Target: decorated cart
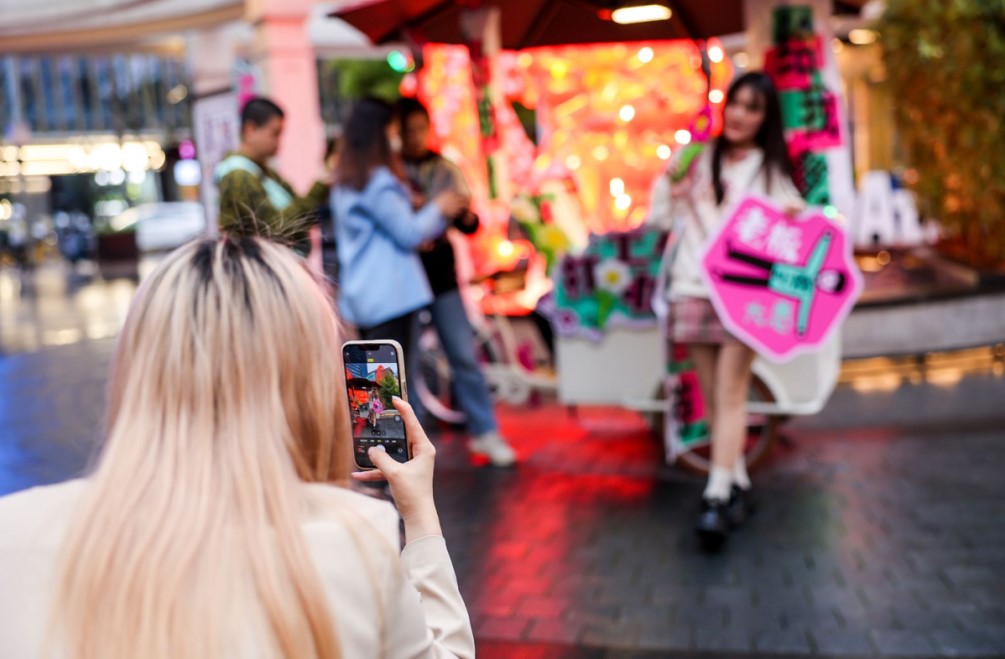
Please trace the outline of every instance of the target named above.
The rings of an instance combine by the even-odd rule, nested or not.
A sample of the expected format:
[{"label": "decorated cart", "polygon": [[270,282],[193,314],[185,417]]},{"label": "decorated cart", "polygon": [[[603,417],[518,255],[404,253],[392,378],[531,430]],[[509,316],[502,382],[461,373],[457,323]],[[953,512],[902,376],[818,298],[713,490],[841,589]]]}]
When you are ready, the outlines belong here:
[{"label": "decorated cart", "polygon": [[[466,2],[459,17],[463,46],[425,44],[413,33],[416,72],[405,78],[402,92],[419,97],[430,110],[435,147],[465,170],[484,229],[469,242],[471,257],[463,277],[491,282],[493,273],[511,271],[551,276],[531,277],[523,291],[494,294],[479,286],[473,301],[487,316],[543,313],[552,320],[556,375],[549,380],[563,404],[624,406],[654,415],[654,425],[665,432],[669,457],[702,469],[707,431],[695,378],[682,346],[666,345],[652,301],[664,247],[674,237],[645,226],[653,183],[678,149],[716,134],[733,68],[722,45],[713,39],[556,46],[510,50],[502,49],[499,10],[488,3]],[[838,216],[832,196],[846,146],[827,35],[816,32],[810,7],[782,6],[771,14],[765,65],[779,85],[797,181],[809,202]],[[832,333],[789,361],[756,361],[748,461],[755,461],[771,439],[778,416],[813,413],[822,407],[836,381],[840,361],[838,336]],[[515,392],[513,400],[524,400],[534,388],[549,388],[538,375],[510,378],[501,390]],[[487,352],[519,353],[507,324],[501,347]],[[531,131],[519,118],[530,110],[535,116]],[[534,369],[534,360],[518,357],[521,367]],[[796,248],[792,260],[808,257]],[[499,333],[497,323],[485,332]]]}]

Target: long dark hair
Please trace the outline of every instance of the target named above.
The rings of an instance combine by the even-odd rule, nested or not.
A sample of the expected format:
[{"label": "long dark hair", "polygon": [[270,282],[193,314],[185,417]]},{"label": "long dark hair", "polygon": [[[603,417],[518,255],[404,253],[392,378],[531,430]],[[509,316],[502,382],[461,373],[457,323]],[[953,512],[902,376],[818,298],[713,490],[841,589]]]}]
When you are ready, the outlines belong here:
[{"label": "long dark hair", "polygon": [[359,101],[354,105],[343,128],[340,149],[338,183],[357,190],[365,189],[373,169],[381,165],[391,167],[392,163],[391,147],[386,133],[387,128],[395,118],[392,106],[380,99],[368,98]]},{"label": "long dark hair", "polygon": [[[771,78],[763,72],[749,72],[736,79],[729,88],[725,101],[726,108],[734,102],[738,91],[748,86],[763,99],[765,111],[763,122],[755,137],[756,144],[762,150],[764,158],[762,167],[765,174],[767,190],[772,190],[772,176],[779,174],[792,179],[793,171],[784,134],[779,97]],[[716,138],[713,150],[712,163],[712,181],[717,203],[721,204],[726,194],[721,178],[722,158],[725,152],[733,146],[725,137],[724,132]]]}]

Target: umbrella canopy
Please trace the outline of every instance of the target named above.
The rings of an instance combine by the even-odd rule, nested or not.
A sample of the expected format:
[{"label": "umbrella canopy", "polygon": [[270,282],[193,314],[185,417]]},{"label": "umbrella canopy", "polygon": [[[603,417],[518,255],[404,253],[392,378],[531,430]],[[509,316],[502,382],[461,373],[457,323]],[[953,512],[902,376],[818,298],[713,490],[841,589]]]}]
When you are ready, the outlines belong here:
[{"label": "umbrella canopy", "polygon": [[[600,0],[487,0],[484,4],[498,6],[501,10],[502,47],[512,49],[580,43],[599,43],[705,37],[743,31],[743,0],[716,0],[716,11],[708,11],[708,0],[677,0],[671,4],[673,11],[670,20],[622,25],[601,17],[600,11],[616,8],[620,3]],[[445,0],[364,0],[344,7],[332,15],[345,21],[366,35],[375,45],[414,39],[419,42],[461,43],[460,16],[464,3]]]},{"label": "umbrella canopy", "polygon": [[[741,32],[745,29],[743,0],[671,0],[663,3],[673,9],[670,20],[621,25],[601,16],[628,3],[615,0],[485,0],[483,4],[498,6],[501,10],[502,48],[513,49],[581,43],[601,43],[688,38],[699,39]],[[451,0],[360,0],[345,5],[331,15],[345,21],[363,33],[375,44],[414,40],[418,42],[461,43],[459,19],[465,3]],[[866,0],[846,0],[833,3],[837,13],[857,12]]]}]

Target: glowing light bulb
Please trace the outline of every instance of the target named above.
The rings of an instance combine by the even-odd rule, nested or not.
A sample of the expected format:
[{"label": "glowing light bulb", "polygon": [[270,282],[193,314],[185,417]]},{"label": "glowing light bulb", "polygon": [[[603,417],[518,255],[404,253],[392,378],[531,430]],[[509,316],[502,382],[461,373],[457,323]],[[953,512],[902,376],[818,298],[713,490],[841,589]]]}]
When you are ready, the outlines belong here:
[{"label": "glowing light bulb", "polygon": [[858,28],[850,31],[848,37],[850,42],[856,45],[867,45],[875,43],[877,40],[879,35],[875,31],[863,28]]},{"label": "glowing light bulb", "polygon": [[638,52],[637,57],[639,61],[643,63],[647,63],[652,61],[654,57],[654,52],[652,48],[648,47],[642,47]]},{"label": "glowing light bulb", "polygon": [[676,131],[675,136],[675,140],[680,144],[685,145],[691,142],[692,137],[690,132],[684,129]]},{"label": "glowing light bulb", "polygon": [[664,20],[668,20],[672,15],[672,10],[664,5],[649,4],[645,5],[622,7],[614,10],[611,14],[611,18],[614,22],[622,25]]},{"label": "glowing light bulb", "polygon": [[516,249],[514,244],[508,240],[502,240],[497,243],[496,251],[499,256],[506,259],[511,258],[515,253]]},{"label": "glowing light bulb", "polygon": [[710,60],[714,63],[719,63],[723,61],[724,57],[724,53],[721,47],[717,46],[713,46],[708,49],[708,55]]},{"label": "glowing light bulb", "polygon": [[624,194],[625,188],[624,180],[618,177],[611,179],[609,186],[610,193],[612,197],[617,197]]},{"label": "glowing light bulb", "polygon": [[671,148],[666,144],[658,146],[656,152],[658,157],[662,160],[669,160],[672,154]]},{"label": "glowing light bulb", "polygon": [[632,199],[630,195],[626,194],[619,194],[615,199],[615,208],[620,211],[626,211],[630,207],[632,203]]},{"label": "glowing light bulb", "polygon": [[724,93],[720,90],[714,89],[709,92],[708,98],[710,102],[714,104],[721,103],[724,99]]},{"label": "glowing light bulb", "polygon": [[576,170],[580,168],[582,164],[581,158],[577,155],[574,154],[567,157],[565,161],[566,167],[570,170]]},{"label": "glowing light bulb", "polygon": [[632,105],[626,104],[619,109],[619,118],[624,122],[629,122],[635,117],[636,111]]}]

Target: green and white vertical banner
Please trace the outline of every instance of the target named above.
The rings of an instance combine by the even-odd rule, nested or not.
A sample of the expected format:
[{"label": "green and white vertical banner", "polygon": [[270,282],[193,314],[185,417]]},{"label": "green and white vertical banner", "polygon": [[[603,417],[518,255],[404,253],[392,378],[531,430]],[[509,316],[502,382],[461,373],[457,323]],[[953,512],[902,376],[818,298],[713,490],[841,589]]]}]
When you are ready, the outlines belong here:
[{"label": "green and white vertical banner", "polygon": [[773,79],[779,91],[789,151],[796,171],[796,182],[808,203],[819,206],[832,206],[846,218],[851,217],[855,207],[855,196],[852,175],[851,140],[841,79],[831,45],[833,37],[830,27],[831,0],[803,0],[799,2],[786,2],[782,0],[747,0],[745,4],[747,24],[747,48],[752,64],[759,64]]}]

